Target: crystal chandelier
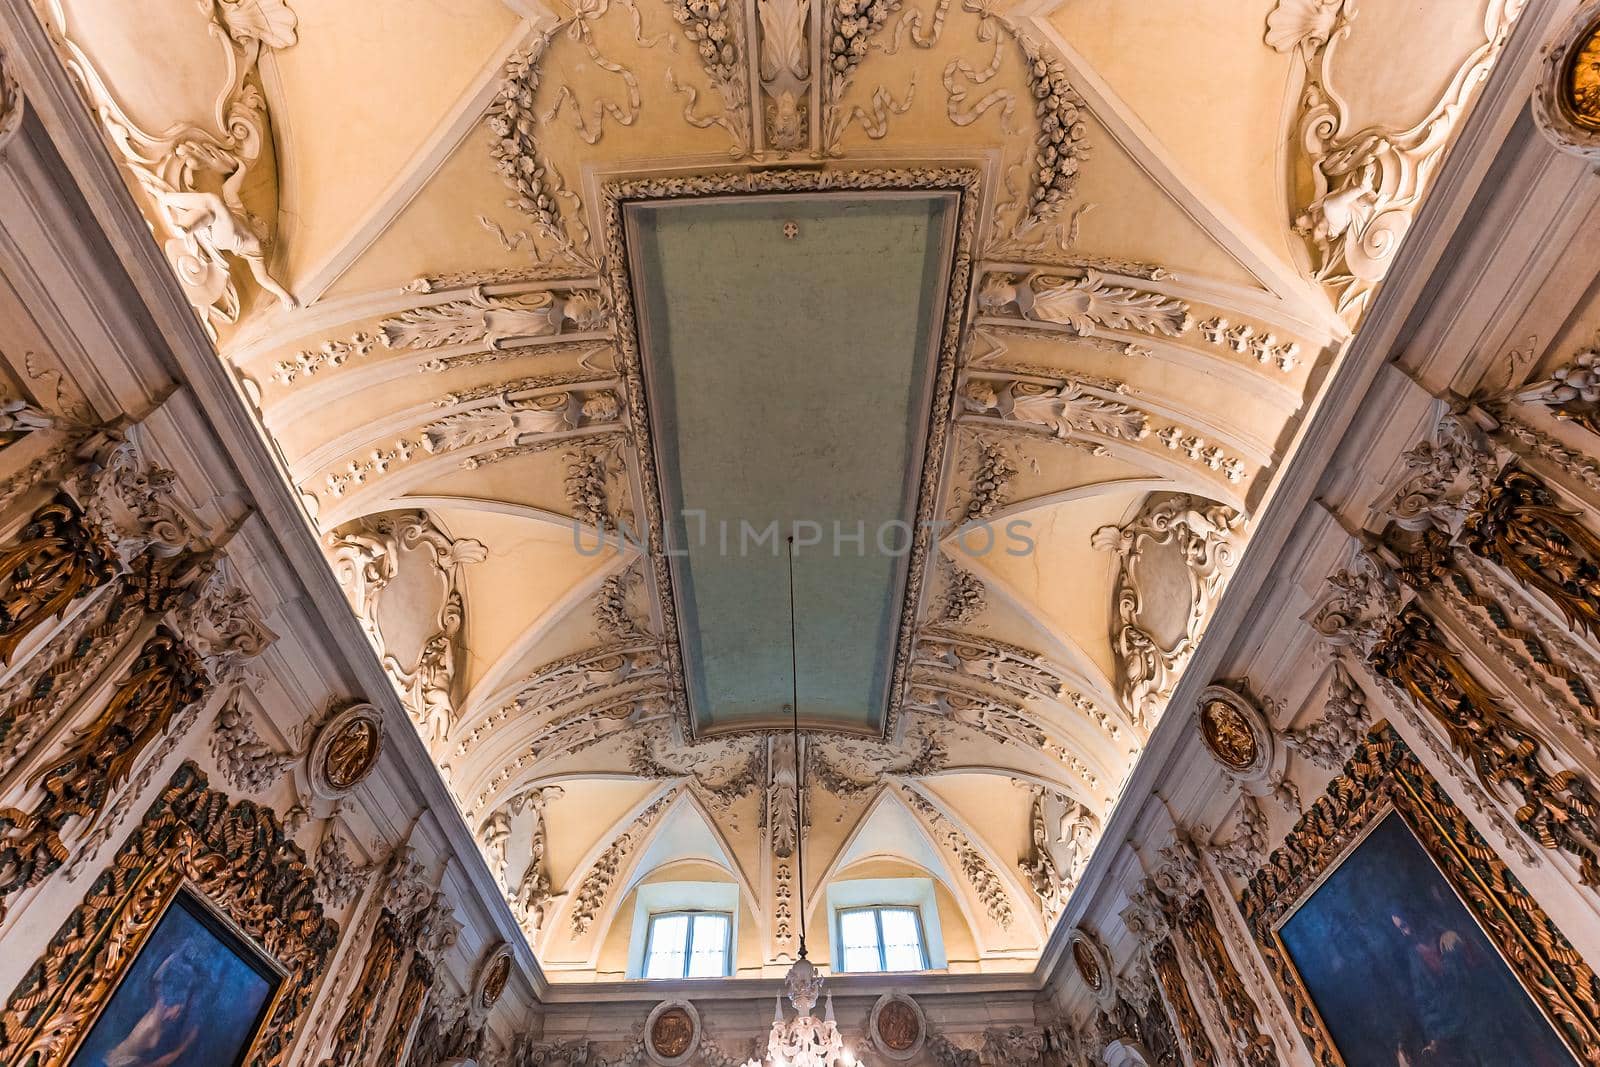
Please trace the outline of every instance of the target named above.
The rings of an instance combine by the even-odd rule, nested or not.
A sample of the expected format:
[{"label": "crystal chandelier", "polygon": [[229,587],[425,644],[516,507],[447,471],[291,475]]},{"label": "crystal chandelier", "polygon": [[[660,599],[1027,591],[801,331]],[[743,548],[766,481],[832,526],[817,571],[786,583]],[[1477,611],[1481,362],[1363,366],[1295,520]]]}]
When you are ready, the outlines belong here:
[{"label": "crystal chandelier", "polygon": [[[785,978],[783,994],[777,998],[765,1061],[751,1058],[743,1067],[853,1067],[858,1061],[846,1045],[835,1021],[831,993],[827,997],[823,1019],[817,1019],[813,1013],[822,994],[823,976],[807,957],[804,858],[803,782],[798,713],[798,685],[793,567],[794,563],[794,538],[788,537],[789,593],[792,689],[791,716],[793,741],[795,793],[795,820],[799,929],[798,955]],[[793,1019],[786,1018],[783,1003],[786,997],[797,1013]]]}]

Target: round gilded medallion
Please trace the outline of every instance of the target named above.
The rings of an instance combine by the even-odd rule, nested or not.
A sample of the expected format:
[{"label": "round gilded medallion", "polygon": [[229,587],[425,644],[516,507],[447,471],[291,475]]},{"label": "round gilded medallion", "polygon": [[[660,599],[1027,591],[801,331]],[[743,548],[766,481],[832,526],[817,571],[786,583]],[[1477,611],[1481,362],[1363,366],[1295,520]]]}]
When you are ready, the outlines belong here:
[{"label": "round gilded medallion", "polygon": [[1573,123],[1583,129],[1600,132],[1600,18],[1596,18],[1583,29],[1569,53],[1565,68],[1562,102],[1565,110]]},{"label": "round gilded medallion", "polygon": [[1080,976],[1092,992],[1100,992],[1104,982],[1104,976],[1097,958],[1089,944],[1084,939],[1076,939],[1072,945],[1072,955]]},{"label": "round gilded medallion", "polygon": [[1543,69],[1532,99],[1532,110],[1537,126],[1559,149],[1595,163],[1600,163],[1600,0],[1587,0],[1547,41],[1543,54]]},{"label": "round gilded medallion", "polygon": [[334,715],[322,728],[310,754],[309,765],[314,791],[328,799],[338,799],[348,794],[369,776],[377,764],[383,745],[382,722],[377,708],[369,704],[356,704]]},{"label": "round gilded medallion", "polygon": [[686,1001],[666,1001],[657,1005],[648,1018],[645,1029],[647,1053],[652,1062],[663,1067],[676,1067],[689,1061],[697,1049],[700,1035],[700,1023],[697,1011]]},{"label": "round gilded medallion", "polygon": [[1234,705],[1222,699],[1213,698],[1202,701],[1200,711],[1200,725],[1203,739],[1214,757],[1231,769],[1245,772],[1257,762],[1260,751],[1254,732],[1246,719]]},{"label": "round gilded medallion", "polygon": [[511,960],[509,955],[500,955],[493,960],[485,977],[480,996],[480,1002],[485,1009],[492,1009],[503,994],[509,979],[511,968]]},{"label": "round gilded medallion", "polygon": [[898,1062],[911,1061],[921,1052],[926,1036],[926,1023],[921,1009],[910,996],[899,993],[888,993],[879,998],[869,1016],[868,1035],[876,1050],[886,1059]]},{"label": "round gilded medallion", "polygon": [[671,1058],[679,1056],[688,1050],[693,1034],[693,1024],[687,1012],[681,1008],[675,1007],[658,1016],[651,1030],[652,1042],[657,1052],[664,1057]]}]

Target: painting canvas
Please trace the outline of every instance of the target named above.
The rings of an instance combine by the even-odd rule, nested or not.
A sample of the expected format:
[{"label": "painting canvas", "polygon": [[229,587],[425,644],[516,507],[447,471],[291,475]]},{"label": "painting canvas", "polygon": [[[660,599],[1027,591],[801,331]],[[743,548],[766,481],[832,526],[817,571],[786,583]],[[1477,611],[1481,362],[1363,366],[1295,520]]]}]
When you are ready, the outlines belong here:
[{"label": "painting canvas", "polygon": [[252,947],[208,912],[204,904],[181,891],[160,919],[71,1062],[71,1067],[238,1067],[267,1013],[280,978]]},{"label": "painting canvas", "polygon": [[1279,937],[1347,1067],[1503,1067],[1512,1063],[1529,1067],[1576,1067],[1576,1062],[1402,818],[1391,812],[1344,858],[1317,889],[1279,928]]}]

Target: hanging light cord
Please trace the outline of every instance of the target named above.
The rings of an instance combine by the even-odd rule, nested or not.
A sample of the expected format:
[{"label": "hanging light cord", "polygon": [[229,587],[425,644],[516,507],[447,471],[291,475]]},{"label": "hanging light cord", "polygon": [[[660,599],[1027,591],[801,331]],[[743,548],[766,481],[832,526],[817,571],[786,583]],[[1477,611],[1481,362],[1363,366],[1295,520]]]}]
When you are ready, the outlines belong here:
[{"label": "hanging light cord", "polygon": [[801,764],[798,710],[798,691],[796,617],[794,587],[794,539],[792,535],[788,537],[788,581],[791,647],[791,667],[792,697],[791,704],[795,789],[796,840],[799,904],[799,959],[807,959],[806,936],[805,881],[803,850],[803,794],[801,782]]}]

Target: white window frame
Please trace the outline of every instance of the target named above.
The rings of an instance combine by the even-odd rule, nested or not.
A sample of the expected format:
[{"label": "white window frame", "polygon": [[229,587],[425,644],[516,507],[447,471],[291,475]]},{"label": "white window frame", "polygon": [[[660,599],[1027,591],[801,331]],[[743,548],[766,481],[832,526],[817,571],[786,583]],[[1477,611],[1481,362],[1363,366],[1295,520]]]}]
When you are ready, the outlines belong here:
[{"label": "white window frame", "polygon": [[942,920],[934,880],[928,876],[841,879],[828,883],[825,891],[831,959],[842,963],[843,955],[837,912],[842,909],[871,906],[911,907],[919,910],[924,955],[927,971],[945,971],[949,966],[943,938]]},{"label": "white window frame", "polygon": [[[927,933],[920,905],[883,903],[877,904],[843,907],[835,910],[836,937],[841,953],[839,964],[839,973],[911,973],[930,970]],[[877,935],[876,939],[879,965],[877,971],[845,971],[843,964],[843,919],[845,915],[870,911],[874,918]],[[916,923],[920,966],[912,970],[890,970],[887,966],[887,958],[882,919],[882,913],[889,910],[912,913]]]},{"label": "white window frame", "polygon": [[647,918],[643,960],[640,973],[642,977],[648,973],[654,938],[655,924],[658,919],[679,916],[687,917],[689,921],[683,959],[683,974],[646,980],[678,980],[687,979],[695,943],[695,916],[717,916],[726,920],[724,944],[724,971],[719,975],[699,976],[703,978],[724,978],[731,977],[733,970],[734,915],[728,911],[713,909],[691,909],[678,908],[650,912]]}]

